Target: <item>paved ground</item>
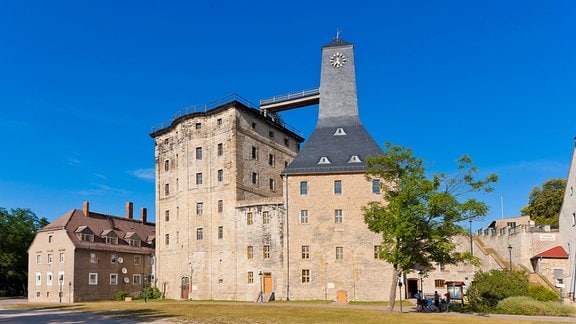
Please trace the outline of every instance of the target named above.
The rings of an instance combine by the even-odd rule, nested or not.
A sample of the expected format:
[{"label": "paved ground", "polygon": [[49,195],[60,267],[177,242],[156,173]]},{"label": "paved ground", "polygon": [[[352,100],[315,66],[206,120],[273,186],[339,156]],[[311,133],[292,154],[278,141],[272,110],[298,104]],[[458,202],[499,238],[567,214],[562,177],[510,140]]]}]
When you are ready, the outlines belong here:
[{"label": "paved ground", "polygon": [[[92,323],[115,324],[123,323],[130,324],[139,323],[135,320],[117,319],[111,319],[102,317],[89,312],[71,311],[65,311],[49,309],[39,310],[14,310],[6,309],[3,305],[27,303],[27,299],[0,299],[0,323],[12,323],[16,324],[25,323]],[[555,317],[547,316],[531,316],[509,315],[487,314],[464,314],[451,312],[449,313],[436,313],[437,314],[448,314],[452,316],[457,316],[462,318],[462,323],[466,323],[466,318],[475,317],[480,317],[485,318],[489,322],[496,322],[505,323],[516,322],[525,320],[530,321],[555,322],[572,322],[576,323],[576,318]],[[343,307],[373,309],[378,309],[387,310],[386,306],[368,306],[340,304],[335,303],[328,305],[302,304],[303,307]],[[414,312],[416,307],[403,307],[402,312]],[[151,321],[147,323],[170,323],[170,321],[162,320],[160,321]],[[287,306],[294,306],[294,303],[274,304],[274,306],[286,305]],[[272,304],[263,304],[264,307]],[[429,314],[434,316],[434,312]]]}]

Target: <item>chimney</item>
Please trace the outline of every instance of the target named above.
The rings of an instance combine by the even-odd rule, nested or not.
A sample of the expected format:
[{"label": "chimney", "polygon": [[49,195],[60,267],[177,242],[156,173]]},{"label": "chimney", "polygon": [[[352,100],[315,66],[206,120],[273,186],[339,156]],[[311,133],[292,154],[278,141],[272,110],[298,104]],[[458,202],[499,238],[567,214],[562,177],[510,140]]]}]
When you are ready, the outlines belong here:
[{"label": "chimney", "polygon": [[89,217],[89,211],[90,213],[89,206],[89,201],[88,203],[87,201],[83,203],[83,212],[85,216],[85,217]]},{"label": "chimney", "polygon": [[146,224],[147,220],[147,209],[145,208],[141,208],[141,220],[143,224]]},{"label": "chimney", "polygon": [[131,202],[126,202],[126,218],[131,219],[133,219],[133,203]]}]

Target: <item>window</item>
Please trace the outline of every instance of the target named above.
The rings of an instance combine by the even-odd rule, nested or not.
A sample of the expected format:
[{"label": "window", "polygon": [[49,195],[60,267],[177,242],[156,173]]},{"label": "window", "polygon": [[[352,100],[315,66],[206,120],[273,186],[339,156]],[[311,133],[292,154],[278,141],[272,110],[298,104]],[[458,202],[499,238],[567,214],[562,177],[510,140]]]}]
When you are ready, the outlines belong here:
[{"label": "window", "polygon": [[219,226],[218,229],[218,239],[223,239],[223,226]]},{"label": "window", "polygon": [[37,264],[41,264],[41,259],[42,259],[40,254],[37,254],[36,258],[36,262]]},{"label": "window", "polygon": [[165,245],[169,245],[170,240],[169,235],[170,234],[165,234]]},{"label": "window", "polygon": [[168,222],[170,218],[170,215],[169,210],[166,210],[165,213],[165,221]]},{"label": "window", "polygon": [[270,222],[270,215],[268,211],[263,211],[262,214],[262,223],[265,224],[269,224]]},{"label": "window", "polygon": [[65,253],[64,252],[60,252],[59,255],[59,261],[60,263],[64,263],[65,255]]},{"label": "window", "polygon": [[165,184],[165,195],[168,196],[170,191],[169,188],[169,184]]},{"label": "window", "polygon": [[268,162],[270,166],[275,166],[275,158],[274,154],[269,154],[269,157]]},{"label": "window", "polygon": [[97,285],[98,283],[98,274],[96,273],[89,273],[89,285]]},{"label": "window", "polygon": [[142,279],[140,274],[134,274],[133,277],[133,285],[141,285],[142,283]]},{"label": "window", "polygon": [[117,245],[118,245],[118,238],[114,236],[105,236],[106,242],[106,244]]},{"label": "window", "polygon": [[199,240],[203,240],[203,228],[197,228],[196,233],[196,239]]},{"label": "window", "polygon": [[254,283],[254,275],[252,271],[249,271],[248,274],[248,282],[249,284]]},{"label": "window", "polygon": [[169,160],[165,160],[164,165],[164,167],[165,171],[169,171]]},{"label": "window", "polygon": [[308,269],[303,269],[302,272],[302,283],[309,283],[310,281],[310,270]]},{"label": "window", "polygon": [[218,213],[222,213],[223,211],[223,200],[218,200],[217,205],[217,209]]},{"label": "window", "polygon": [[53,283],[53,273],[51,272],[47,272],[47,285],[52,285]]},{"label": "window", "polygon": [[301,247],[302,255],[302,259],[310,259],[310,246],[306,245],[305,245]]},{"label": "window", "polygon": [[219,169],[217,172],[217,178],[218,182],[223,182],[223,169]]},{"label": "window", "polygon": [[335,212],[335,223],[337,224],[341,224],[343,221],[343,214],[342,209],[336,209]]},{"label": "window", "polygon": [[268,245],[264,245],[263,248],[263,259],[269,259],[270,257],[270,246]]},{"label": "window", "polygon": [[196,205],[196,211],[197,215],[202,215],[203,213],[203,202],[198,202]]},{"label": "window", "polygon": [[61,286],[64,282],[64,273],[65,272],[61,271],[59,272],[58,273],[58,282]]},{"label": "window", "polygon": [[310,221],[309,220],[308,210],[301,210],[300,213],[300,223],[302,224],[306,224]]},{"label": "window", "polygon": [[41,274],[40,272],[36,272],[35,275],[35,281],[37,286],[40,285],[41,285]]},{"label": "window", "polygon": [[134,265],[139,265],[141,260],[141,256],[134,256]]},{"label": "window", "polygon": [[342,181],[340,180],[335,180],[334,183],[334,194],[338,195],[342,193]]},{"label": "window", "polygon": [[274,179],[270,178],[269,181],[269,188],[271,191],[275,191],[275,183]]},{"label": "window", "polygon": [[128,242],[130,246],[136,247],[140,247],[141,245],[141,240],[137,239],[129,239]]},{"label": "window", "polygon": [[251,260],[252,258],[253,260],[253,246],[247,246],[247,258]]},{"label": "window", "polygon": [[202,147],[196,147],[195,152],[196,158],[197,160],[201,160],[202,158]]},{"label": "window", "polygon": [[203,173],[196,173],[196,183],[197,185],[201,185],[203,183],[202,174]]},{"label": "window", "polygon": [[252,122],[252,126],[251,124],[252,129],[256,129],[256,123],[254,122]]},{"label": "window", "polygon": [[258,158],[258,152],[257,147],[253,146],[252,145],[251,157],[252,159],[257,160]]},{"label": "window", "polygon": [[435,281],[434,279],[435,287],[436,288],[445,288],[445,280],[441,279],[436,279]]},{"label": "window", "polygon": [[252,225],[253,223],[253,214],[252,212],[248,212],[247,215],[247,219],[246,217],[247,223],[247,225]]},{"label": "window", "polygon": [[307,195],[308,191],[308,185],[307,181],[304,181],[300,182],[300,194],[303,195]]},{"label": "window", "polygon": [[275,134],[273,131],[269,131],[269,136],[270,138],[274,138]]},{"label": "window", "polygon": [[116,254],[112,254],[111,257],[111,264],[117,264],[118,262],[118,255]]},{"label": "window", "polygon": [[289,144],[289,139],[288,138],[284,138],[284,142],[285,146],[287,146],[288,148]]},{"label": "window", "polygon": [[217,121],[217,126],[221,126],[222,124],[222,118],[218,118]]},{"label": "window", "polygon": [[381,193],[380,192],[380,180],[378,179],[373,179],[372,182],[372,193],[377,194]]},{"label": "window", "polygon": [[254,172],[252,174],[252,184],[257,185],[258,183],[258,173]]},{"label": "window", "polygon": [[118,283],[118,274],[116,273],[111,273],[110,276],[110,285],[117,285]]},{"label": "window", "polygon": [[217,146],[217,154],[218,156],[222,156],[223,154],[223,145],[222,143],[218,143]]},{"label": "window", "polygon": [[195,124],[195,128],[196,130],[200,130],[202,127],[202,123],[199,122]]},{"label": "window", "polygon": [[54,236],[50,235],[48,237],[48,243],[52,243],[53,237]]},{"label": "window", "polygon": [[81,232],[76,234],[77,236],[81,241],[94,242],[94,234],[87,232],[89,233],[85,233]]},{"label": "window", "polygon": [[343,258],[343,247],[336,247],[336,259],[338,260],[342,260]]},{"label": "window", "polygon": [[375,245],[374,248],[374,259],[379,259],[379,254],[382,248],[382,246],[380,245]]},{"label": "window", "polygon": [[98,262],[97,255],[96,253],[90,253],[90,263],[96,263]]}]

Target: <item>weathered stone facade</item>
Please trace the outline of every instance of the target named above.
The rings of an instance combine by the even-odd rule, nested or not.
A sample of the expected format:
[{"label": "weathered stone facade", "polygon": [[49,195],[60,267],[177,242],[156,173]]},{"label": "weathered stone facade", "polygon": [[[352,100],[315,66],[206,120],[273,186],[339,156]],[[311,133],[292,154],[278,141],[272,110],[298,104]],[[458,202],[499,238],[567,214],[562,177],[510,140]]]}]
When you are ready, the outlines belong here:
[{"label": "weathered stone facade", "polygon": [[[158,243],[157,248],[159,286],[167,298],[198,299],[247,300],[256,299],[260,290],[258,285],[260,269],[280,269],[282,249],[279,241],[283,234],[278,228],[283,221],[278,205],[283,197],[282,179],[280,173],[298,152],[302,138],[285,128],[271,117],[235,99],[202,112],[188,113],[177,119],[169,126],[151,134],[156,143],[156,206]],[[263,210],[268,211],[272,220],[247,237],[257,227],[246,224],[246,214],[252,209],[255,225]],[[269,245],[270,258],[258,263],[248,262],[246,254],[248,244],[253,244],[255,261],[264,245]],[[269,199],[275,200],[271,205],[266,205]],[[254,237],[258,237],[258,242],[252,242]],[[252,271],[252,280],[247,278]]]}]

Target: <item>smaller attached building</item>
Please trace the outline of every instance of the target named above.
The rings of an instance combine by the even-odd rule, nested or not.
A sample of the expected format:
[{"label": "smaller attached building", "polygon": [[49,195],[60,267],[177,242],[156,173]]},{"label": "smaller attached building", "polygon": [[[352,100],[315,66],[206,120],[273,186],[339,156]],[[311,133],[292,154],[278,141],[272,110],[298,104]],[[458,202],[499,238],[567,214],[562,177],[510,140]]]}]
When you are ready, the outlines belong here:
[{"label": "smaller attached building", "polygon": [[146,284],[154,281],[155,224],[147,222],[147,211],[143,207],[140,220],[133,219],[133,205],[130,201],[126,205],[126,218],[90,212],[89,203],[85,202],[82,210],[74,209],[38,231],[28,251],[29,259],[28,298],[30,302],[50,302],[71,303],[75,302],[113,299],[117,291],[126,291],[133,297],[141,297]]}]

